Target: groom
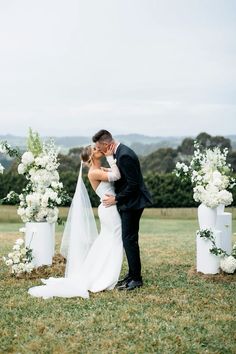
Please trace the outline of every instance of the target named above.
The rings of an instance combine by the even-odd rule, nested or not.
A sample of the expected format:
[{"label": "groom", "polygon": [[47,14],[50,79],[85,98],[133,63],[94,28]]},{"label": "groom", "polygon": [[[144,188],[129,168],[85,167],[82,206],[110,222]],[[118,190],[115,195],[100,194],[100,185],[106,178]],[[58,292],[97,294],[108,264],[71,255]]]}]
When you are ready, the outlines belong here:
[{"label": "groom", "polygon": [[105,153],[110,146],[114,144],[114,157],[116,158],[116,162],[121,174],[121,178],[115,182],[115,188],[116,196],[110,195],[106,195],[103,200],[103,204],[107,207],[116,204],[121,217],[122,231],[122,239],[128,262],[129,271],[125,278],[118,282],[117,287],[120,290],[132,290],[142,286],[143,284],[141,273],[141,266],[139,246],[138,242],[139,222],[144,208],[151,205],[151,197],[144,183],[139,161],[137,156],[132,149],[114,140],[110,132],[106,130],[101,130],[95,134],[92,139],[96,146],[101,152]]}]

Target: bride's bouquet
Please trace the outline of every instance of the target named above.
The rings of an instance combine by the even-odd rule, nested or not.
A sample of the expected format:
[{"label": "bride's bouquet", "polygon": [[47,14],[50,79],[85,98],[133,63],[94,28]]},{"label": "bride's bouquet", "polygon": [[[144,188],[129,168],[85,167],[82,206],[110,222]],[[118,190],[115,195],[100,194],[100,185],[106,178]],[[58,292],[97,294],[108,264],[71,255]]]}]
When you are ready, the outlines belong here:
[{"label": "bride's bouquet", "polygon": [[190,179],[193,186],[193,197],[196,202],[200,202],[211,208],[214,208],[221,204],[229,205],[233,202],[232,193],[226,189],[232,189],[236,183],[234,178],[232,176],[232,171],[231,166],[227,162],[228,148],[225,148],[222,153],[218,146],[213,149],[208,149],[202,150],[197,142],[194,143],[194,154],[189,166],[184,163],[177,162],[175,172],[176,176],[182,179]]},{"label": "bride's bouquet", "polygon": [[18,166],[18,173],[24,175],[28,182],[26,186],[19,195],[13,191],[10,192],[5,199],[9,202],[18,198],[19,206],[17,212],[20,216],[23,222],[39,222],[46,221],[50,223],[56,222],[58,218],[58,206],[62,204],[67,197],[66,193],[63,190],[63,185],[60,181],[59,174],[57,170],[59,165],[58,158],[59,151],[56,147],[52,139],[48,142],[42,143],[39,137],[38,133],[33,133],[31,129],[30,129],[28,141],[28,149],[21,157],[20,163]]}]

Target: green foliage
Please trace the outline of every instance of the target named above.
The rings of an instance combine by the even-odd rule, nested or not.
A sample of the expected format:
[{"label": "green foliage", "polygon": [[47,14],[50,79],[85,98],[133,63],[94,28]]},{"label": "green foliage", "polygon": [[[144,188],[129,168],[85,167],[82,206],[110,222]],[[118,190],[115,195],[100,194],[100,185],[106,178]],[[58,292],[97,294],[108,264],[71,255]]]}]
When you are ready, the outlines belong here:
[{"label": "green foliage", "polygon": [[188,180],[184,181],[181,183],[177,177],[173,174],[159,174],[155,173],[155,174],[148,173],[145,178],[145,182],[153,198],[153,207],[164,208],[173,207],[171,208],[180,207],[196,207],[197,203],[193,199],[193,194],[191,182]]},{"label": "green foliage", "polygon": [[194,139],[189,138],[185,138],[182,142],[180,146],[177,149],[177,151],[184,155],[193,155],[194,151]]},{"label": "green foliage", "polygon": [[221,255],[228,256],[227,252],[222,249],[223,248],[218,248],[216,244],[214,234],[212,230],[210,229],[201,229],[197,231],[197,235],[202,238],[209,240],[212,244],[212,248],[208,250],[210,251],[209,252],[217,256],[223,256]]},{"label": "green foliage", "polygon": [[230,139],[226,138],[222,136],[212,136],[204,132],[201,132],[196,138],[196,139],[203,148],[211,148],[218,147],[223,150],[224,148],[228,148],[229,150],[229,152],[232,148]]},{"label": "green foliage", "polygon": [[[193,199],[193,193],[191,184],[188,179],[182,184],[172,172],[175,167],[176,162],[182,159],[182,161],[188,161],[191,157],[194,140],[186,137],[177,149],[169,148],[161,148],[147,156],[140,158],[141,167],[143,172],[148,189],[152,192],[154,207],[168,208],[187,207],[196,207],[197,203]],[[80,155],[82,147],[70,149],[67,155],[59,154],[59,161],[60,162],[59,171],[60,177],[65,189],[72,199],[76,186],[80,165]],[[0,199],[4,198],[13,188],[16,192],[20,192],[24,186],[23,176],[19,176],[17,172],[17,162],[16,159],[3,175],[0,175]],[[198,141],[204,146],[209,147],[217,146],[229,148],[228,161],[232,166],[232,170],[236,171],[236,151],[231,150],[230,140],[223,137],[215,137],[206,133],[202,133],[197,136]],[[99,199],[93,191],[87,178],[87,171],[84,169],[84,181],[91,199],[93,207],[99,205]],[[37,134],[30,131],[32,144],[40,148],[40,140]],[[234,201],[232,205],[236,205],[236,187],[232,191]],[[64,201],[64,205],[71,204],[68,198]],[[106,162],[102,160],[102,164],[105,166]]]},{"label": "green foliage", "polygon": [[38,132],[33,132],[31,128],[29,128],[29,135],[27,141],[27,147],[28,151],[31,151],[36,158],[42,151],[42,143]]},{"label": "green foliage", "polygon": [[[193,199],[193,192],[191,182],[188,180],[180,182],[180,180],[172,173],[167,174],[149,173],[144,178],[147,187],[152,194],[153,202],[153,207],[162,208],[192,207],[196,207],[198,204]],[[27,181],[25,179],[23,175],[18,175],[15,170],[11,170],[0,176],[0,199],[4,198],[14,187],[15,192],[20,193],[25,186]],[[70,198],[73,198],[79,173],[78,169],[72,171],[68,170],[64,171],[65,170],[60,171],[60,179],[64,186],[64,188],[68,193]],[[94,207],[98,206],[100,202],[98,197],[93,190],[87,177],[87,172],[84,171],[83,179],[89,194],[91,202]],[[232,189],[233,199],[233,206],[236,206],[236,188]],[[70,199],[66,198],[64,201],[63,205],[70,205]]]},{"label": "green foliage", "polygon": [[169,148],[161,148],[156,151],[145,157],[140,158],[141,165],[143,173],[145,174],[149,172],[153,172],[166,173],[172,172],[175,167],[176,160],[177,156],[177,152],[175,149]]}]

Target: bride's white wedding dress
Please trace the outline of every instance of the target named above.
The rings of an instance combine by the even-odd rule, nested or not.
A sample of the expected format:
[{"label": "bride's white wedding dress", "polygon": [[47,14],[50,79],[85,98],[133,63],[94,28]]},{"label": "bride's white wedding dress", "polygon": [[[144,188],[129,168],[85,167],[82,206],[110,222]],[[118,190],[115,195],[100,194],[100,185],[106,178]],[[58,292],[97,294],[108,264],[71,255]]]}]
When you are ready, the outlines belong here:
[{"label": "bride's white wedding dress", "polygon": [[[98,213],[100,221],[101,229],[99,234],[96,238],[88,252],[82,264],[72,276],[65,278],[56,278],[42,279],[42,282],[46,285],[36,286],[31,288],[27,291],[31,295],[37,297],[49,298],[54,296],[61,297],[78,297],[89,298],[89,291],[93,292],[97,292],[105,290],[110,290],[114,288],[118,280],[121,269],[123,256],[123,246],[121,234],[121,223],[120,216],[115,205],[107,208],[101,203],[98,208]],[[96,194],[102,199],[105,194],[115,194],[112,183],[108,182],[100,182],[100,183],[96,190]]]}]

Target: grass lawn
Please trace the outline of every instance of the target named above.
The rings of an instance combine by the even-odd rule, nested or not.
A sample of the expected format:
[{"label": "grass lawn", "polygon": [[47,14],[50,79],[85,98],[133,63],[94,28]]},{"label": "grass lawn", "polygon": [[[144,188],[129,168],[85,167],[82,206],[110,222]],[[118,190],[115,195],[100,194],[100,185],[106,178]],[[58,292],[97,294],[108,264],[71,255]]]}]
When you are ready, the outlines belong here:
[{"label": "grass lawn", "polygon": [[[230,275],[203,276],[194,272],[195,256],[195,231],[198,227],[196,220],[186,219],[157,219],[150,214],[142,218],[140,240],[143,270],[144,287],[129,293],[119,292],[115,290],[91,295],[90,299],[73,298],[69,299],[57,298],[45,300],[31,297],[26,293],[29,287],[40,284],[40,274],[29,279],[15,279],[9,276],[7,268],[1,262],[0,277],[1,304],[0,325],[0,353],[135,353],[236,353],[235,339],[235,296],[236,274]],[[17,230],[22,224],[13,224],[1,222],[0,229],[1,256],[9,252],[15,239],[19,237]],[[48,274],[59,276],[63,274],[64,264],[51,267]],[[60,225],[57,229],[57,251],[58,251],[63,228]],[[126,272],[127,266],[125,261],[122,274]],[[236,221],[233,221],[233,231],[236,226]]]}]

